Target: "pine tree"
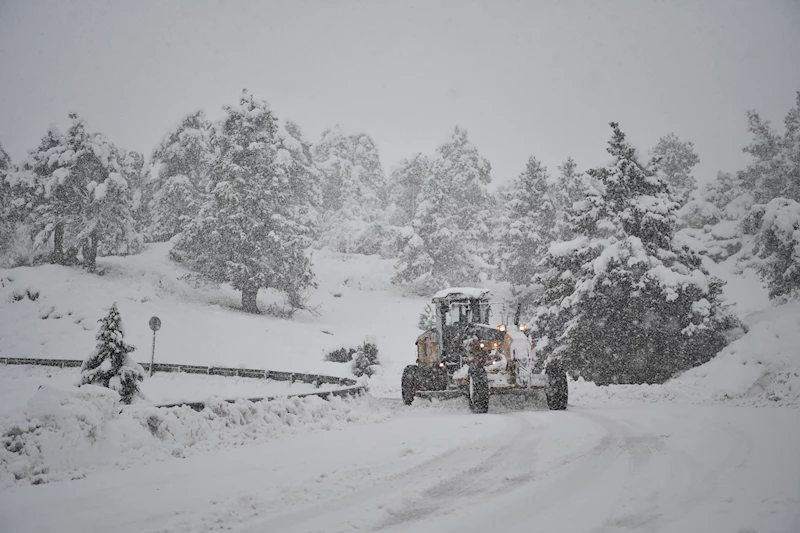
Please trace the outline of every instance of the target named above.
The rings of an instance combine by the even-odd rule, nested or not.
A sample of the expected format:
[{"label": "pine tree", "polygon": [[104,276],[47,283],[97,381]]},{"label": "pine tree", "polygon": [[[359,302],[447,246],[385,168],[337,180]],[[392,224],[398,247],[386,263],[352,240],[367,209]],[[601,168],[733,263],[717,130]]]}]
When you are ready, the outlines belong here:
[{"label": "pine tree", "polygon": [[3,236],[8,235],[9,228],[11,227],[12,210],[13,200],[11,186],[10,182],[6,179],[9,174],[13,172],[10,159],[0,143],[0,231]]},{"label": "pine tree", "polygon": [[500,278],[509,282],[518,287],[529,286],[532,282],[540,261],[544,258],[548,247],[555,238],[555,227],[557,216],[557,206],[548,183],[547,169],[534,156],[527,161],[526,171],[514,180],[501,199],[501,203],[504,207],[498,230],[499,262]]},{"label": "pine tree", "polygon": [[132,213],[133,193],[124,175],[125,170],[120,162],[120,151],[102,135],[88,132],[84,123],[76,114],[70,114],[71,124],[66,136],[53,127],[43,138],[38,148],[30,153],[22,165],[18,181],[29,183],[34,192],[30,201],[30,219],[35,225],[38,242],[43,243],[53,238],[54,249],[52,262],[67,263],[64,247],[72,248],[76,255],[78,247],[82,247],[85,265],[93,271],[96,257],[102,241],[101,253],[136,253],[142,244]]},{"label": "pine tree", "polygon": [[454,214],[447,212],[449,201],[443,180],[433,179],[428,183],[423,192],[424,199],[418,209],[395,269],[392,283],[410,286],[411,290],[419,294],[429,294],[445,287],[472,285],[478,281],[477,252],[470,248],[457,227]]},{"label": "pine tree", "polygon": [[478,253],[488,248],[490,219],[492,210],[491,197],[486,187],[490,180],[491,165],[469,140],[466,130],[456,127],[448,141],[441,145],[432,159],[429,179],[424,183],[421,196],[411,227],[403,237],[403,246],[392,283],[410,285],[412,290],[425,294],[448,286],[473,284],[477,282],[479,274],[486,262]]},{"label": "pine tree", "polygon": [[683,142],[673,133],[660,138],[657,144],[650,152],[652,166],[654,170],[663,172],[665,180],[677,196],[680,205],[684,205],[689,199],[691,194],[696,188],[696,180],[691,174],[692,168],[699,163],[699,158],[694,149],[694,145],[691,141]]},{"label": "pine tree", "polygon": [[336,251],[345,252],[372,253],[375,243],[365,243],[364,239],[371,225],[384,223],[384,209],[386,205],[386,184],[377,147],[372,139],[366,134],[347,135],[337,126],[324,131],[319,142],[312,147],[313,160],[322,174],[322,216],[320,221],[321,243]]},{"label": "pine tree", "polygon": [[175,256],[186,260],[200,277],[219,283],[229,283],[242,293],[242,307],[246,312],[258,313],[257,295],[260,288],[275,288],[294,298],[314,283],[310,260],[306,254],[313,231],[313,208],[297,196],[297,191],[314,179],[308,175],[309,161],[297,159],[299,153],[292,140],[279,134],[277,122],[265,101],[256,99],[244,90],[238,106],[225,106],[226,115],[218,129],[217,138],[219,153],[214,162],[211,173],[215,180],[212,191],[201,207],[199,213],[185,225],[182,236],[174,248]]},{"label": "pine tree", "polygon": [[135,347],[124,342],[124,329],[122,320],[115,302],[106,316],[100,320],[101,324],[100,330],[96,336],[97,344],[95,348],[81,366],[81,385],[88,384],[97,385],[112,389],[119,393],[123,403],[130,404],[134,397],[141,395],[138,382],[143,381],[144,377],[144,369],[130,357],[130,353],[134,351]]},{"label": "pine tree", "polygon": [[663,382],[675,373],[707,361],[725,344],[723,333],[735,320],[720,306],[722,281],[708,275],[697,255],[674,245],[672,239],[678,201],[668,187],[652,170],[639,163],[635,153],[616,123],[612,123],[613,134],[608,150],[614,160],[609,166],[591,170],[587,173],[597,181],[601,190],[576,203],[568,212],[567,221],[574,239],[552,245],[545,259],[544,272],[537,278],[545,287],[533,324],[538,335],[547,339],[539,344],[549,357],[563,358],[570,371],[602,384],[621,383]]},{"label": "pine tree", "polygon": [[800,203],[786,198],[777,198],[764,205],[755,205],[744,222],[755,229],[755,246],[752,259],[743,261],[746,265],[755,267],[768,286],[770,298],[779,300],[796,297],[800,294]]},{"label": "pine tree", "polygon": [[167,134],[152,154],[151,160],[158,169],[156,179],[147,189],[148,207],[150,214],[150,224],[147,234],[156,241],[165,241],[182,231],[183,225],[197,214],[204,199],[208,195],[211,181],[210,172],[214,154],[212,128],[203,111],[198,111],[184,118],[176,129]]},{"label": "pine tree", "polygon": [[559,211],[565,211],[571,207],[576,202],[584,199],[588,192],[588,185],[586,184],[582,174],[577,171],[577,163],[570,157],[557,167],[559,172],[554,188],[554,200],[556,201]]},{"label": "pine tree", "polygon": [[426,182],[430,178],[431,166],[431,160],[419,152],[410,158],[403,160],[395,166],[390,175],[389,190],[389,201],[396,206],[392,222],[400,226],[410,225],[422,200],[422,192]]}]

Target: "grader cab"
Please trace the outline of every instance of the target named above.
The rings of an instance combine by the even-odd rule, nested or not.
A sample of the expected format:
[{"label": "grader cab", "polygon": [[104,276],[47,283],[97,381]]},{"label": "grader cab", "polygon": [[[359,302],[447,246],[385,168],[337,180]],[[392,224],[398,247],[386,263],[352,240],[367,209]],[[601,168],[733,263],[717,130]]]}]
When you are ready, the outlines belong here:
[{"label": "grader cab", "polygon": [[451,288],[438,292],[431,300],[435,310],[435,327],[421,334],[416,340],[417,362],[404,368],[401,385],[404,404],[410,405],[415,397],[430,398],[449,398],[465,394],[474,413],[487,413],[490,394],[514,394],[527,395],[543,389],[550,409],[563,410],[567,405],[567,387],[566,374],[557,362],[550,363],[541,371],[535,371],[535,356],[523,324],[508,324],[490,325],[492,307],[489,290],[476,288]]}]

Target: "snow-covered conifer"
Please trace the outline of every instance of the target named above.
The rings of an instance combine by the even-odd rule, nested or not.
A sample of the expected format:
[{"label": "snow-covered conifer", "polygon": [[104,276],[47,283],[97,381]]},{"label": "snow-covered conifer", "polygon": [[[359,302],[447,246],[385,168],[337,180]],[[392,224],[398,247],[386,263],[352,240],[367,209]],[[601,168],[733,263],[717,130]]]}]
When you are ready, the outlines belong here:
[{"label": "snow-covered conifer", "polygon": [[576,162],[569,156],[562,164],[557,167],[559,171],[556,181],[553,187],[554,198],[560,211],[564,211],[572,206],[573,203],[584,199],[588,191],[588,186],[583,174],[578,172]]},{"label": "snow-covered conifer", "polygon": [[650,152],[651,164],[655,170],[663,172],[665,180],[677,196],[678,201],[682,205],[688,201],[691,194],[696,188],[696,181],[691,172],[693,167],[699,163],[699,158],[694,149],[694,144],[690,141],[681,141],[673,132],[659,139]]},{"label": "snow-covered conifer", "polygon": [[295,137],[280,135],[278,124],[267,104],[244,91],[238,105],[225,107],[226,114],[218,128],[216,135],[219,152],[212,167],[213,187],[197,215],[186,224],[181,238],[174,248],[176,257],[185,259],[201,277],[220,283],[226,282],[242,292],[242,308],[249,312],[258,312],[257,295],[260,288],[274,288],[296,298],[305,288],[314,285],[310,260],[306,253],[313,230],[313,208],[305,204],[305,197],[298,198],[297,191],[303,191],[302,185],[311,181],[309,161],[297,159],[303,151],[298,150]]},{"label": "snow-covered conifer", "polygon": [[324,131],[319,142],[313,146],[312,151],[314,162],[322,173],[322,216],[320,222],[320,243],[340,252],[372,252],[364,248],[374,248],[373,243],[364,243],[365,234],[371,225],[384,223],[384,209],[386,205],[386,184],[377,147],[373,140],[366,134],[347,135],[337,126]]},{"label": "snow-covered conifer", "polygon": [[395,206],[392,222],[399,226],[410,225],[422,200],[422,193],[425,183],[429,179],[431,170],[431,160],[426,156],[420,153],[403,160],[391,170],[389,184],[389,201]]},{"label": "snow-covered conifer", "polygon": [[545,259],[545,270],[537,279],[546,287],[532,322],[537,335],[548,338],[543,349],[549,357],[562,357],[572,372],[599,383],[621,383],[662,382],[677,372],[707,361],[724,345],[723,331],[734,323],[721,305],[721,281],[708,275],[697,255],[675,246],[672,239],[677,201],[667,185],[650,169],[639,163],[635,153],[616,123],[612,123],[613,134],[608,150],[614,161],[607,166],[588,171],[601,190],[591,193],[568,210],[567,221],[574,238],[551,246]]},{"label": "snow-covered conifer", "polygon": [[105,317],[100,320],[101,326],[96,336],[97,344],[95,348],[81,366],[81,375],[80,384],[90,384],[97,385],[112,389],[119,393],[123,403],[130,404],[133,399],[141,394],[139,390],[139,383],[144,377],[144,369],[131,358],[130,353],[136,349],[124,341],[124,326],[115,302]]},{"label": "snow-covered conifer", "polygon": [[425,182],[413,221],[403,237],[403,245],[393,282],[408,285],[414,290],[424,294],[449,286],[474,284],[486,262],[480,255],[480,251],[487,248],[489,232],[488,223],[491,217],[491,196],[485,187],[490,181],[491,165],[469,140],[466,130],[456,127],[449,140],[440,146],[431,161],[430,177]]},{"label": "snow-covered conifer", "polygon": [[775,299],[797,296],[800,292],[800,203],[786,198],[775,198],[768,203],[754,206],[744,223],[756,228],[755,246],[752,259],[746,263],[750,266],[755,266],[760,275],[768,284],[770,298]]},{"label": "snow-covered conifer", "polygon": [[166,135],[152,154],[151,161],[157,169],[154,181],[149,184],[147,191],[150,222],[147,233],[155,241],[167,240],[181,231],[185,223],[196,215],[199,210],[203,200],[208,193],[211,179],[210,172],[214,154],[211,123],[207,120],[203,111],[198,111],[185,117],[177,127]]},{"label": "snow-covered conifer", "polygon": [[533,282],[534,275],[538,270],[538,264],[543,259],[550,244],[555,238],[555,228],[557,216],[557,206],[548,183],[547,169],[534,156],[528,160],[525,172],[518,176],[502,194],[500,201],[502,209],[497,232],[499,272],[500,278],[510,282],[517,287],[528,286]]},{"label": "snow-covered conifer", "polygon": [[88,132],[84,122],[75,114],[70,114],[71,124],[66,135],[52,127],[43,138],[38,148],[29,153],[19,170],[16,181],[29,184],[34,191],[30,202],[30,220],[36,224],[37,242],[43,243],[52,238],[54,248],[53,261],[59,263],[65,262],[65,247],[76,249],[82,246],[85,265],[93,270],[98,249],[103,253],[135,253],[142,243],[132,213],[133,193],[124,175],[125,170],[120,162],[120,151],[101,134]]}]

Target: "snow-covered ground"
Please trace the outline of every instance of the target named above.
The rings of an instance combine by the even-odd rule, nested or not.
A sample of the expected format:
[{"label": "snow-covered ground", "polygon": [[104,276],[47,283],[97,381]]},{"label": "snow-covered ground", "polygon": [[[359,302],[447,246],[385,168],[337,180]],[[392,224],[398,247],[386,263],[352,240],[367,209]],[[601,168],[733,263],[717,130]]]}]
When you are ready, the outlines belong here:
[{"label": "snow-covered ground", "polygon": [[[389,283],[394,262],[376,257],[317,252],[313,258],[320,287],[311,293],[310,305],[318,309],[318,317],[302,311],[292,320],[246,314],[237,310],[241,294],[229,288],[195,288],[181,278],[186,272],[167,258],[170,243],[151,245],[142,255],[98,259],[102,277],[76,269],[51,265],[0,270],[0,357],[20,357],[82,359],[94,348],[98,322],[112,302],[117,302],[126,330],[126,341],[137,347],[134,359],[148,363],[153,335],[147,324],[151,316],[159,316],[163,324],[156,337],[156,361],[172,363],[258,368],[350,376],[349,365],[322,361],[325,354],[334,349],[359,345],[367,335],[376,341],[387,370],[393,373],[396,361],[406,364],[413,361],[418,317],[427,300],[405,297]],[[262,309],[275,301],[264,290],[259,294]],[[34,301],[26,293],[39,294]]]},{"label": "snow-covered ground", "polygon": [[800,461],[796,460],[800,439],[797,411],[723,406],[645,405],[634,403],[621,406],[575,407],[566,412],[528,411],[472,416],[457,405],[449,409],[407,408],[383,423],[351,425],[347,430],[297,434],[251,446],[200,452],[184,459],[110,470],[84,479],[15,487],[0,498],[3,532],[53,531],[86,533],[112,530],[119,533],[227,531],[243,532],[439,531],[569,532],[596,531],[733,532],[786,533],[800,530]]},{"label": "snow-covered ground", "polygon": [[[228,289],[197,289],[180,279],[184,272],[166,258],[169,245],[156,245],[140,256],[102,259],[103,277],[54,266],[0,271],[0,357],[83,358],[93,348],[98,318],[116,300],[126,324],[126,340],[137,346],[140,362],[148,359],[151,336],[146,320],[157,314],[165,324],[157,336],[157,361],[238,366],[350,376],[350,365],[324,362],[324,352],[371,338],[378,344],[381,370],[369,380],[371,395],[346,400],[282,399],[267,403],[226,403],[213,397],[248,397],[305,392],[311,385],[185,374],[157,374],[142,385],[149,401],[121,409],[106,389],[70,387],[78,370],[0,365],[0,531],[61,531],[66,532],[117,531],[408,531],[695,531],[752,533],[800,531],[800,308],[800,301],[772,307],[759,280],[750,273],[735,274],[732,262],[709,265],[713,273],[729,281],[725,295],[750,330],[709,362],[662,385],[598,387],[585,382],[570,382],[570,406],[567,412],[550,412],[538,401],[517,408],[493,397],[489,415],[471,415],[463,400],[420,402],[405,408],[398,399],[401,368],[413,361],[418,318],[427,299],[407,297],[389,283],[393,263],[373,257],[318,252],[314,258],[320,286],[310,294],[318,314],[300,312],[292,321],[237,312],[238,294]],[[149,404],[213,398],[201,413],[187,408],[158,409]],[[271,302],[269,294],[262,294],[262,308]]]}]

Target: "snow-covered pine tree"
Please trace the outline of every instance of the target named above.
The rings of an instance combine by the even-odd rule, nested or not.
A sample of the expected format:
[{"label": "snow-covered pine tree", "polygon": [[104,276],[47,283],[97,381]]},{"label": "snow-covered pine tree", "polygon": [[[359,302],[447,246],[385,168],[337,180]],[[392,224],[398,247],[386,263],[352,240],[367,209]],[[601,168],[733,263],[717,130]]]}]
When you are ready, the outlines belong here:
[{"label": "snow-covered pine tree", "polygon": [[344,252],[373,253],[374,243],[363,242],[370,225],[383,223],[386,200],[386,184],[377,147],[372,139],[366,134],[347,135],[337,126],[324,131],[319,142],[312,147],[313,159],[322,174],[322,215],[320,223],[320,243],[334,250]]},{"label": "snow-covered pine tree", "polygon": [[477,251],[469,247],[461,232],[457,228],[457,224],[452,213],[447,210],[449,199],[443,181],[434,178],[426,186],[423,193],[424,199],[418,207],[416,216],[408,233],[401,255],[396,265],[392,283],[408,286],[414,292],[421,295],[428,295],[445,287],[472,285],[478,281]]},{"label": "snow-covered pine tree", "polygon": [[101,242],[105,240],[107,251],[130,253],[138,251],[141,241],[132,216],[133,192],[128,186],[116,147],[102,135],[88,132],[83,121],[75,114],[70,114],[71,124],[66,136],[53,127],[43,138],[38,148],[30,153],[21,166],[17,182],[28,182],[34,191],[31,201],[30,220],[36,224],[37,242],[43,243],[52,238],[54,245],[53,262],[66,263],[65,246],[74,249],[83,248],[84,262],[90,270],[94,269],[97,252]]},{"label": "snow-covered pine tree", "polygon": [[744,222],[755,229],[755,245],[752,259],[745,261],[745,265],[755,267],[768,286],[770,299],[786,299],[800,296],[800,203],[786,198],[775,198],[768,203],[755,205]]},{"label": "snow-covered pine tree", "polygon": [[575,239],[551,245],[545,260],[545,270],[537,279],[546,287],[532,322],[537,335],[548,339],[540,345],[548,357],[562,358],[571,372],[598,383],[660,383],[678,372],[707,361],[725,344],[724,331],[733,326],[734,320],[721,305],[722,281],[707,275],[698,256],[673,244],[674,213],[678,204],[667,185],[649,169],[638,162],[635,152],[616,123],[611,123],[613,134],[608,149],[614,160],[610,165],[588,171],[602,190],[575,204],[568,212],[567,221]]},{"label": "snow-covered pine tree", "polygon": [[0,143],[0,260],[7,253],[13,242],[17,224],[15,202],[16,191],[12,190],[11,182],[6,179],[13,171],[10,158]]},{"label": "snow-covered pine tree", "polygon": [[562,164],[557,167],[559,172],[553,188],[554,195],[559,211],[564,211],[572,206],[573,203],[584,199],[588,192],[588,186],[585,181],[583,175],[577,171],[577,163],[569,156]]},{"label": "snow-covered pine tree", "polygon": [[697,187],[695,178],[691,174],[693,167],[699,163],[699,158],[694,149],[694,144],[690,141],[681,141],[674,133],[670,133],[660,138],[656,145],[650,152],[651,161],[650,163],[654,170],[663,172],[665,180],[676,195],[680,205],[684,205],[689,199],[691,194]]},{"label": "snow-covered pine tree", "polygon": [[216,133],[219,150],[211,171],[214,181],[212,192],[205,200],[198,214],[185,225],[183,233],[174,249],[177,258],[186,260],[199,276],[220,283],[229,283],[242,293],[242,307],[246,312],[258,313],[257,295],[260,288],[273,288],[296,295],[314,283],[310,260],[306,254],[313,228],[313,209],[302,204],[303,199],[296,197],[295,192],[312,179],[302,170],[308,167],[309,161],[297,161],[298,151],[292,140],[279,134],[278,125],[266,101],[256,99],[244,90],[238,105],[225,107],[226,114]]},{"label": "snow-covered pine tree", "polygon": [[[146,164],[144,155],[135,151],[130,151],[117,147],[117,157],[120,167],[120,172],[130,188],[131,212],[135,225],[136,233],[140,235],[143,243],[149,225],[151,216],[148,195],[149,191],[150,169]],[[125,252],[113,250],[109,247],[104,253],[112,254]]]},{"label": "snow-covered pine tree", "polygon": [[67,223],[77,214],[81,191],[74,178],[69,172],[66,157],[62,157],[67,148],[65,135],[53,125],[47,133],[43,136],[37,148],[29,152],[13,176],[9,176],[9,181],[27,193],[26,206],[26,217],[31,223],[36,236],[36,241],[40,246],[53,238],[53,252],[49,260],[60,265],[65,262],[64,247],[64,236]]},{"label": "snow-covered pine tree", "polygon": [[142,237],[137,231],[132,209],[134,192],[131,188],[124,174],[125,170],[120,161],[120,151],[100,133],[87,133],[84,121],[74,114],[70,114],[72,124],[66,136],[66,149],[59,158],[64,170],[68,172],[72,187],[83,187],[71,196],[76,203],[72,208],[72,215],[68,221],[71,226],[74,242],[82,247],[84,265],[91,271],[95,271],[97,254],[121,253],[126,254],[137,253],[141,249]]},{"label": "snow-covered pine tree", "polygon": [[212,126],[202,110],[186,116],[176,128],[165,136],[151,156],[152,163],[157,169],[155,180],[148,184],[147,193],[148,206],[150,213],[150,222],[147,235],[155,241],[166,241],[181,231],[185,223],[196,215],[204,198],[208,194],[211,180],[210,171],[214,156]]},{"label": "snow-covered pine tree", "polygon": [[124,326],[115,302],[105,317],[100,320],[101,324],[100,330],[96,336],[97,342],[96,347],[82,364],[80,385],[88,384],[97,385],[112,389],[119,393],[123,403],[130,404],[135,397],[140,395],[139,384],[144,378],[144,369],[130,357],[130,353],[136,349],[124,341]]},{"label": "snow-covered pine tree", "polygon": [[431,160],[420,152],[413,156],[399,162],[390,173],[389,188],[389,202],[395,206],[391,222],[399,226],[410,225],[413,220],[422,199],[423,188],[430,175],[431,169]]},{"label": "snow-covered pine tree", "polygon": [[425,181],[415,216],[403,239],[403,247],[392,283],[410,285],[413,290],[423,295],[447,286],[472,284],[477,282],[479,273],[485,261],[480,255],[480,251],[488,249],[489,232],[488,221],[492,212],[491,196],[485,187],[490,181],[491,164],[478,153],[477,149],[469,140],[466,130],[456,127],[449,140],[439,147],[431,162],[430,178]]},{"label": "snow-covered pine tree", "polygon": [[557,206],[549,186],[547,170],[535,157],[531,157],[528,161],[524,172],[514,180],[509,188],[505,189],[500,200],[502,209],[497,232],[499,278],[510,282],[517,287],[525,287],[531,284],[538,270],[538,264],[544,257],[550,244],[555,238],[555,229],[557,214]]},{"label": "snow-covered pine tree", "polygon": [[8,236],[11,226],[13,194],[11,188],[11,184],[6,179],[10,172],[11,163],[10,158],[0,143],[0,234],[1,232],[0,240],[4,237]]}]

